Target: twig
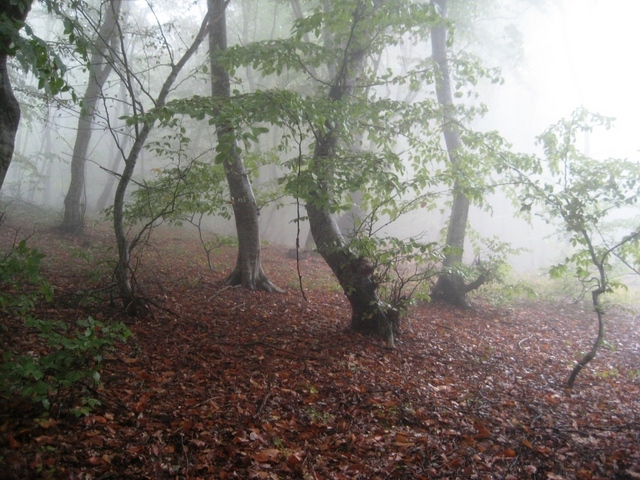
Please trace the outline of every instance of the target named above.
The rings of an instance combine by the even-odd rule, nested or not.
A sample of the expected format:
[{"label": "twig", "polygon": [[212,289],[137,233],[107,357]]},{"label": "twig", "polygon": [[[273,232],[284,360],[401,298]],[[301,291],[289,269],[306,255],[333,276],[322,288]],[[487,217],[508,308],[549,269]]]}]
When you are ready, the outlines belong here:
[{"label": "twig", "polygon": [[256,419],[263,409],[271,395],[271,392],[267,392],[264,396],[259,406],[254,415],[254,419],[255,417]]},{"label": "twig", "polygon": [[530,335],[530,336],[523,339],[518,342],[518,348],[519,346],[520,350],[523,350],[522,345],[525,341],[529,340],[534,337],[537,339],[538,339],[538,336],[535,334]]},{"label": "twig", "polygon": [[222,294],[225,290],[232,289],[240,288],[242,286],[240,285],[234,285],[230,286],[226,286],[221,289],[213,295],[206,300],[207,302],[212,300],[214,298]]}]

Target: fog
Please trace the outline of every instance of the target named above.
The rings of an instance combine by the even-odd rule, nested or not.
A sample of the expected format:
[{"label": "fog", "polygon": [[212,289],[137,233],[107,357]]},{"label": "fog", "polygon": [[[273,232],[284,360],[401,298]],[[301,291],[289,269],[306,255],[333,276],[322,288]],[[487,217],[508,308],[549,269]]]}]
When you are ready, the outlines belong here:
[{"label": "fog", "polygon": [[[638,72],[633,47],[640,44],[640,32],[636,24],[640,14],[640,4],[621,0],[564,0],[555,2],[517,2],[501,17],[481,19],[484,28],[495,24],[499,30],[514,24],[522,34],[522,59],[501,65],[505,82],[501,85],[479,84],[480,100],[488,106],[488,113],[472,125],[479,130],[498,130],[513,146],[513,151],[538,153],[534,138],[551,124],[569,115],[578,105],[617,119],[611,131],[584,135],[583,146],[584,152],[595,158],[604,157],[638,158],[639,143],[637,131],[640,124],[640,95],[637,85]],[[2,193],[4,198],[17,197],[61,210],[69,179],[69,164],[77,115],[66,109],[35,107],[55,128],[50,130],[33,118],[27,109],[17,140],[16,156],[24,161],[15,161],[10,170]],[[531,224],[514,216],[514,208],[500,193],[489,198],[490,209],[474,209],[469,216],[472,228],[485,236],[497,236],[515,247],[529,250],[510,259],[518,271],[536,271],[558,260],[568,249],[554,233],[554,228],[534,218]],[[87,171],[86,205],[93,206],[110,177],[103,169],[109,168],[118,152],[111,146],[112,137],[104,127],[98,127],[92,140],[90,164]],[[262,209],[261,224],[263,240],[293,246],[296,235],[296,206],[288,199],[283,208],[266,207]],[[387,230],[397,236],[409,236],[426,232],[428,239],[439,240],[449,213],[444,209],[427,213],[420,211],[414,212]],[[137,179],[143,178],[163,163],[146,152],[136,170]],[[235,229],[232,221],[215,218],[207,223],[215,233],[232,235]],[[194,126],[201,143],[207,143],[206,125]],[[110,103],[108,107],[114,119],[124,114],[118,103]],[[118,82],[111,78],[110,93],[117,97]],[[202,78],[195,80],[204,94],[208,89]],[[496,56],[487,55],[486,63],[495,67]],[[72,72],[79,84],[83,81],[83,72]],[[308,228],[305,222],[301,226],[302,242],[306,236]],[[47,23],[42,17],[32,19],[34,25]],[[232,21],[237,21],[241,12],[236,8]],[[235,34],[240,39],[242,25],[238,24]],[[265,167],[263,172],[273,174],[273,169]],[[193,89],[185,84],[185,94]],[[470,247],[467,256],[474,256]],[[271,135],[269,142],[277,142]]]},{"label": "fog", "polygon": [[[524,55],[522,65],[516,69],[505,69],[506,84],[489,91],[486,100],[490,110],[484,120],[488,128],[497,130],[512,143],[515,150],[525,152],[539,152],[534,140],[547,126],[570,114],[577,106],[583,106],[590,110],[616,119],[613,129],[609,131],[600,130],[584,136],[582,148],[586,154],[594,158],[621,158],[638,159],[640,146],[637,130],[640,123],[640,92],[636,86],[638,75],[637,62],[633,61],[633,46],[640,44],[640,31],[633,26],[640,11],[640,4],[618,0],[610,1],[588,0],[565,0],[561,2],[548,2],[544,9],[528,8],[514,19],[523,36]],[[479,224],[490,225],[502,239],[511,239],[513,245],[531,249],[513,260],[515,266],[521,269],[538,269],[560,259],[569,247],[558,240],[553,229],[540,221],[534,221],[533,226],[512,217],[512,210],[502,202],[494,202],[495,212],[492,217],[481,212],[472,216]]]}]

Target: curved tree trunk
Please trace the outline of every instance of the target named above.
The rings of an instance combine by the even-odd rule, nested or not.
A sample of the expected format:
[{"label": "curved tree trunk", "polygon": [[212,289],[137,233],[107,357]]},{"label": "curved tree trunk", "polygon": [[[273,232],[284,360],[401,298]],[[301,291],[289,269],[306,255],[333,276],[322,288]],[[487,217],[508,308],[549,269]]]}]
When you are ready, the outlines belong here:
[{"label": "curved tree trunk", "polygon": [[[0,189],[1,189],[13,157],[15,146],[15,140],[20,120],[20,106],[13,92],[8,72],[8,61],[12,39],[10,34],[6,32],[0,32]],[[7,1],[2,2],[0,9],[0,16],[5,16],[14,23],[16,30],[20,29],[29,12],[32,0],[20,2],[20,7]]]},{"label": "curved tree trunk", "polygon": [[[337,161],[338,137],[330,118],[324,126],[316,128],[316,141],[313,157],[314,177],[320,179],[311,191],[307,193],[309,199],[306,206],[312,235],[318,251],[329,266],[339,282],[350,304],[352,312],[351,325],[352,329],[381,336],[389,342],[390,346],[394,346],[394,328],[391,311],[383,305],[378,296],[379,283],[375,280],[373,264],[366,258],[356,255],[348,246],[331,211],[331,206],[326,200],[331,201],[330,188],[332,177],[333,164]],[[343,57],[343,63],[330,70],[334,73],[328,96],[331,102],[343,102],[348,100],[348,95],[352,89],[353,83],[364,63],[364,49],[358,48],[355,33],[361,9],[365,9],[365,2],[358,1],[354,7],[351,36],[344,45],[348,50]],[[331,43],[332,39],[328,37],[324,42]]]},{"label": "curved tree trunk", "polygon": [[[453,187],[453,199],[447,233],[445,258],[443,262],[443,273],[439,277],[432,295],[443,299],[449,303],[465,307],[470,306],[465,296],[478,282],[466,285],[463,278],[453,270],[462,262],[470,202],[461,189],[459,181],[455,180]],[[437,99],[442,108],[443,120],[443,132],[450,163],[455,170],[459,164],[458,152],[462,144],[453,111],[454,107],[449,66],[447,58],[447,26],[445,22],[447,15],[447,0],[432,0],[439,9],[442,21],[432,27],[431,32],[432,53],[437,72],[435,84]]]},{"label": "curved tree trunk", "polygon": [[[136,315],[142,306],[140,299],[135,295],[131,280],[133,275],[130,259],[130,251],[131,247],[127,239],[124,224],[124,199],[126,191],[133,175],[138,158],[143,147],[153,126],[153,122],[146,122],[140,130],[136,129],[135,139],[131,149],[125,160],[125,167],[119,179],[115,194],[113,215],[114,229],[118,251],[118,261],[115,272],[116,281],[125,310],[132,315]],[[171,71],[165,80],[157,97],[154,102],[156,107],[161,107],[165,105],[169,92],[179,73],[193,55],[208,33],[211,26],[210,17],[208,13],[201,25],[198,33],[193,42],[178,62],[174,64]],[[130,83],[129,90],[133,102],[136,103],[133,93],[133,89]],[[133,75],[129,71],[127,75]],[[126,58],[124,64],[126,69]]]},{"label": "curved tree trunk", "polygon": [[104,20],[99,29],[89,64],[89,76],[87,88],[83,98],[82,108],[79,116],[75,142],[71,162],[71,179],[69,187],[64,203],[64,215],[61,230],[67,233],[77,233],[83,229],[86,206],[85,195],[85,168],[88,150],[92,134],[93,118],[98,102],[102,96],[102,89],[112,69],[112,64],[109,55],[116,48],[118,38],[116,25],[121,6],[122,0],[113,0],[106,3],[106,10]]},{"label": "curved tree trunk", "polygon": [[605,330],[604,325],[604,311],[599,297],[607,291],[609,284],[605,268],[609,252],[600,258],[598,257],[587,232],[582,229],[581,234],[585,241],[588,248],[592,263],[598,269],[598,287],[592,291],[592,303],[598,319],[598,333],[590,351],[586,353],[574,367],[567,380],[567,388],[570,392],[573,388],[576,378],[585,366],[594,359],[599,349],[602,345],[604,341]]},{"label": "curved tree trunk", "polygon": [[[312,235],[320,254],[329,266],[339,282],[350,304],[352,312],[351,328],[357,331],[374,334],[385,338],[392,347],[394,343],[393,325],[389,317],[389,311],[383,307],[377,292],[379,284],[373,278],[374,271],[372,263],[366,258],[357,256],[349,249],[339,228],[327,205],[317,204],[312,199],[306,206]],[[315,165],[330,164],[335,160],[336,141],[335,134],[330,131],[317,142],[314,154]],[[312,198],[327,198],[326,185],[318,184],[315,192],[309,192]]]},{"label": "curved tree trunk", "polygon": [[15,139],[20,120],[20,107],[11,87],[7,66],[8,56],[6,53],[0,53],[0,189],[3,183],[10,165],[15,147]]},{"label": "curved tree trunk", "polygon": [[[226,152],[223,164],[229,188],[239,244],[236,266],[224,282],[229,285],[241,285],[252,290],[282,291],[268,279],[263,270],[261,262],[261,247],[259,227],[259,213],[253,190],[242,160],[232,126],[218,115],[216,126],[218,141],[218,150]],[[208,0],[208,6],[213,25],[209,36],[212,96],[224,99],[230,99],[230,81],[228,73],[216,62],[216,52],[223,51],[227,48],[226,19],[225,13],[227,0]]]}]

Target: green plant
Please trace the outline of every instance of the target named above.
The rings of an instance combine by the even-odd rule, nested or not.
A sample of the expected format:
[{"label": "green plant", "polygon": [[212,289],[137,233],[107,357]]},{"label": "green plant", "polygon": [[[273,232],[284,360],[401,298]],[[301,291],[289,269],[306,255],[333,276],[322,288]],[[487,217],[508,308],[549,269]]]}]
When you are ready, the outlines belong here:
[{"label": "green plant", "polygon": [[42,320],[31,316],[38,300],[52,301],[54,289],[41,272],[40,265],[45,255],[27,246],[27,240],[22,240],[0,259],[0,310],[25,319],[26,326],[44,343],[43,348],[17,355],[9,350],[3,353],[0,365],[0,395],[19,395],[43,406],[47,411],[52,406],[52,398],[72,397],[79,392],[78,398],[70,398],[75,404],[70,411],[78,415],[87,414],[99,401],[88,394],[91,388],[99,384],[103,351],[112,348],[117,341],[125,341],[132,334],[123,323],[106,324],[90,317],[76,322],[71,326],[61,320]]},{"label": "green plant", "polygon": [[623,287],[622,282],[612,277],[618,261],[635,274],[640,273],[637,268],[640,263],[640,228],[635,208],[640,200],[640,166],[632,160],[607,158],[602,160],[593,159],[582,153],[577,146],[580,135],[588,134],[596,127],[610,128],[612,119],[579,108],[569,117],[550,127],[538,138],[544,152],[544,159],[530,156],[514,157],[514,162],[508,167],[514,175],[513,181],[520,187],[518,199],[522,212],[530,212],[533,206],[542,207],[541,217],[550,222],[558,222],[559,231],[569,241],[571,248],[564,261],[550,268],[551,278],[563,278],[570,270],[581,286],[583,294],[590,293],[594,311],[598,319],[598,332],[592,348],[574,367],[567,381],[567,386],[570,391],[580,371],[595,357],[605,338],[604,309],[601,296]]},{"label": "green plant", "polygon": [[305,413],[312,423],[322,424],[325,425],[330,423],[334,421],[335,417],[334,415],[328,412],[323,412],[314,408],[305,408]]},{"label": "green plant", "polygon": [[91,270],[88,272],[90,281],[97,282],[106,276],[109,276],[115,267],[112,257],[112,253],[113,247],[102,245],[96,245],[86,248],[82,248],[74,246],[69,246],[69,252],[71,257],[84,261],[86,265],[91,267]]},{"label": "green plant", "polygon": [[53,295],[53,286],[41,275],[40,264],[45,255],[32,248],[28,247],[26,240],[22,240],[0,259],[0,308],[3,312],[23,316],[34,307],[36,302],[40,299],[51,300]]},{"label": "green plant", "polygon": [[0,367],[0,392],[19,395],[41,404],[47,411],[52,405],[51,399],[66,396],[74,397],[74,392],[81,392],[80,398],[70,398],[76,405],[70,410],[77,415],[85,415],[100,402],[89,395],[91,387],[99,386],[103,354],[105,350],[111,349],[116,342],[126,340],[132,334],[125,325],[119,322],[107,325],[90,317],[78,321],[70,328],[65,322],[53,320],[27,319],[27,326],[33,328],[46,345],[46,353],[29,352],[28,354],[15,355],[11,352],[5,352]]},{"label": "green plant", "polygon": [[597,378],[607,379],[610,378],[618,378],[620,374],[618,369],[616,368],[610,368],[610,369],[598,371],[595,374]]},{"label": "green plant", "polygon": [[640,379],[640,369],[636,369],[634,370],[630,370],[628,373],[628,377],[634,382]]}]

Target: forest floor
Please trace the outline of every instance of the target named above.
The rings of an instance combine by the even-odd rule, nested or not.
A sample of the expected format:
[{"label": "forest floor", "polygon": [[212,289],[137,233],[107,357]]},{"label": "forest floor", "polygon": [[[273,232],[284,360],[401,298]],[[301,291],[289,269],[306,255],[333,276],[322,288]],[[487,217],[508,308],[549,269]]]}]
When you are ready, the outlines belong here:
[{"label": "forest floor", "polygon": [[[137,268],[138,281],[153,304],[145,318],[127,318],[99,291],[111,281],[114,252],[107,226],[89,227],[79,236],[66,236],[40,225],[28,242],[47,254],[42,268],[55,287],[54,302],[38,305],[35,316],[73,323],[90,315],[102,321],[123,320],[135,335],[105,356],[101,386],[95,394],[101,402],[88,416],[76,417],[68,412],[74,398],[60,396],[48,413],[24,400],[0,397],[0,478],[14,479],[43,478],[68,479],[430,479],[640,479],[640,318],[627,308],[611,308],[607,315],[607,342],[593,362],[581,373],[570,396],[563,386],[576,359],[591,347],[595,334],[596,316],[585,305],[542,298],[497,306],[474,297],[475,309],[462,310],[434,302],[413,306],[403,322],[395,350],[380,340],[349,331],[349,308],[319,256],[306,256],[300,266],[308,302],[303,298],[297,285],[296,263],[281,246],[264,247],[264,268],[272,280],[287,291],[279,295],[225,287],[222,280],[234,262],[235,250],[228,246],[214,251],[214,272],[207,268],[206,257],[196,238],[173,228],[155,232]],[[0,348],[18,353],[38,351],[38,339],[16,318],[1,318]],[[6,252],[13,242],[34,232],[10,217],[0,228],[0,250]]]}]

